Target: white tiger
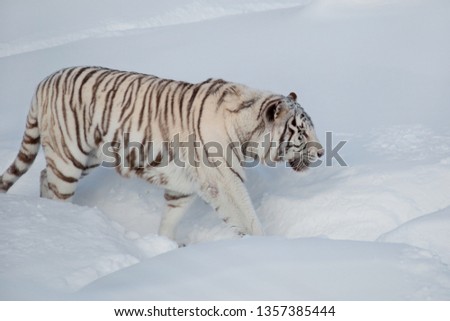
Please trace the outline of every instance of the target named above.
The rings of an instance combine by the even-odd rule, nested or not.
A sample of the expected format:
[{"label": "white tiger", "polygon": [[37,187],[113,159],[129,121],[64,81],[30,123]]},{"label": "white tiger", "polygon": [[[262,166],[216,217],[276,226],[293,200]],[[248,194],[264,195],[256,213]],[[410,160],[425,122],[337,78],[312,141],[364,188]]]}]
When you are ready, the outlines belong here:
[{"label": "white tiger", "polygon": [[[312,121],[297,101],[294,93],[286,96],[255,90],[242,85],[212,78],[196,85],[133,72],[126,72],[97,67],[74,67],[61,70],[49,76],[39,84],[33,97],[20,150],[15,160],[0,178],[0,191],[5,192],[26,172],[33,162],[41,144],[45,153],[46,167],[41,173],[41,196],[52,199],[70,200],[74,193],[79,179],[101,163],[111,166],[111,161],[118,172],[125,177],[138,177],[165,188],[166,207],[159,229],[161,235],[174,239],[176,226],[196,194],[212,206],[223,221],[229,224],[240,235],[248,234],[261,235],[263,230],[254,210],[244,184],[245,175],[242,164],[248,157],[259,159],[264,163],[287,161],[295,171],[305,170],[311,161],[324,153],[317,139]],[[173,149],[173,142],[192,142],[177,150]],[[214,142],[216,147],[223,147],[221,155],[217,150],[211,151],[208,142]],[[269,136],[272,146],[264,146]]]}]

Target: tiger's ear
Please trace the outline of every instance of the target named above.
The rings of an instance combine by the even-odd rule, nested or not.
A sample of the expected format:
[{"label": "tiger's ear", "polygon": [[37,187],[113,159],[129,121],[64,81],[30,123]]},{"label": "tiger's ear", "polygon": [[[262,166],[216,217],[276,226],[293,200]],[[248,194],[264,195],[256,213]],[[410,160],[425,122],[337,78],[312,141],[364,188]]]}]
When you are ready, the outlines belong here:
[{"label": "tiger's ear", "polygon": [[288,96],[288,98],[289,98],[295,102],[296,102],[297,98],[297,94],[295,92],[291,92]]},{"label": "tiger's ear", "polygon": [[266,120],[270,123],[272,122],[279,117],[283,112],[286,109],[280,101],[279,101],[272,104],[268,107],[267,108],[265,114],[266,116]]}]

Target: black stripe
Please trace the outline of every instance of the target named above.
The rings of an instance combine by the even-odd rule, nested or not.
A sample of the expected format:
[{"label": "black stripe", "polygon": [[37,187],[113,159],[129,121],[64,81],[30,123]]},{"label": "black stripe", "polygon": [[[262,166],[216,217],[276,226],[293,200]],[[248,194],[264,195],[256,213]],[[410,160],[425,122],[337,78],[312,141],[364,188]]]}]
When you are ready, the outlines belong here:
[{"label": "black stripe", "polygon": [[242,176],[230,166],[229,165],[227,161],[227,165],[230,170],[240,179],[243,184],[244,182],[244,180]]},{"label": "black stripe", "polygon": [[[168,90],[165,96],[164,117],[164,127],[167,128],[169,123],[168,119],[169,105],[169,97],[170,99],[172,97],[171,92],[171,86],[169,86]],[[172,81],[170,85],[174,84],[173,83]]]},{"label": "black stripe", "polygon": [[33,145],[40,143],[40,136],[36,137],[37,138],[32,137],[26,133],[25,132],[23,139],[23,143]]},{"label": "black stripe", "polygon": [[56,185],[52,183],[47,183],[48,187],[54,194],[58,199],[63,200],[67,199],[73,196],[74,194],[73,192],[71,193],[66,194],[62,193],[59,192],[57,187]]},{"label": "black stripe", "polygon": [[29,164],[33,162],[36,156],[36,154],[27,154],[20,150],[17,156],[17,158],[21,161],[26,164]]},{"label": "black stripe", "polygon": [[45,83],[44,87],[45,89],[45,94],[42,95],[45,97],[41,106],[41,113],[43,114],[47,113],[47,111],[49,107],[50,88],[52,82],[55,75],[51,75],[47,80]]},{"label": "black stripe", "polygon": [[[130,91],[129,97],[125,105],[122,106],[122,111],[119,120],[123,124],[125,124],[130,118],[134,113],[136,102],[137,93],[138,93],[140,86],[141,82],[141,78],[135,78],[131,83],[127,89],[128,92],[128,88],[131,88]],[[122,117],[124,116],[127,109],[129,109],[129,111],[128,115],[124,118]],[[137,81],[137,85],[135,87],[135,85]]]},{"label": "black stripe", "polygon": [[67,96],[67,92],[68,80],[70,76],[75,70],[75,68],[70,68],[72,69],[67,69],[61,77],[65,76],[64,77],[63,85],[62,90],[62,111],[64,123],[64,126],[66,126],[66,132],[70,140],[71,138],[70,132],[67,126],[67,112],[65,102]]},{"label": "black stripe", "polygon": [[92,88],[92,95],[89,109],[90,113],[89,116],[92,121],[92,119],[94,114],[97,101],[97,93],[100,86],[103,81],[111,74],[111,70],[105,70],[99,75],[98,75],[96,80]]},{"label": "black stripe", "polygon": [[268,97],[260,104],[261,108],[257,117],[257,119],[259,119],[265,110],[274,103],[279,101],[283,98],[282,96],[278,96],[272,95]]},{"label": "black stripe", "polygon": [[[187,119],[187,127],[189,130],[190,120],[190,116],[193,112],[192,109],[193,103],[199,91],[202,84],[199,84],[198,86],[197,84],[193,90],[187,105],[186,108],[186,112],[187,116],[186,121]],[[192,130],[193,132],[193,127]]]},{"label": "black stripe", "polygon": [[[126,123],[129,118],[134,114],[135,105],[138,91],[139,91],[141,83],[142,78],[139,76],[132,80],[131,80],[126,90],[125,89],[124,97],[122,101],[122,110],[119,118],[119,122]],[[124,118],[125,114],[129,109],[129,111],[128,115]]]},{"label": "black stripe", "polygon": [[229,93],[227,89],[225,89],[222,93],[222,94],[218,100],[217,105],[217,109],[222,105],[225,100],[225,98]]},{"label": "black stripe", "polygon": [[74,94],[75,96],[76,83],[78,79],[84,71],[85,71],[91,68],[89,67],[84,67],[80,68],[77,68],[78,72],[75,74],[74,75],[72,80],[70,80],[70,84],[72,85],[70,98],[69,103],[70,108],[73,110],[74,108],[73,104]]},{"label": "black stripe", "polygon": [[185,100],[185,96],[188,91],[195,85],[192,84],[184,83],[183,85],[184,87],[179,99],[179,108],[180,122],[181,130],[183,130],[184,126],[184,121],[187,120],[187,117],[184,117],[183,110],[183,105]]},{"label": "black stripe", "polygon": [[[204,142],[202,136],[200,127],[202,118],[203,110],[206,99],[210,98],[219,88],[223,86],[223,80],[218,80],[212,84],[204,95],[199,108],[199,114],[197,122],[197,132],[199,137],[202,144],[202,146],[204,146]],[[206,149],[205,152],[207,152]]]},{"label": "black stripe", "polygon": [[53,160],[49,158],[46,159],[47,165],[57,177],[65,182],[70,183],[74,183],[78,182],[78,179],[76,178],[64,175],[57,167]]},{"label": "black stripe", "polygon": [[185,195],[183,194],[178,194],[176,195],[170,194],[166,192],[164,195],[165,200],[168,202],[172,201],[176,201],[185,198],[189,197],[193,194],[189,194]]},{"label": "black stripe", "polygon": [[[74,116],[76,133],[76,137],[78,149],[80,151],[85,155],[89,155],[89,151],[85,151],[82,146],[81,136],[79,123],[80,123],[78,118],[79,116],[79,112],[78,110],[74,110],[73,112]],[[83,119],[81,119],[81,122],[83,122]],[[84,135],[86,134],[84,133],[83,133]]]},{"label": "black stripe", "polygon": [[24,170],[19,170],[15,164],[15,163],[8,168],[7,172],[12,175],[19,177],[23,175],[27,170],[29,168],[22,169]]},{"label": "black stripe", "polygon": [[150,163],[150,167],[156,167],[160,165],[162,161],[162,154],[163,153],[159,152],[155,159]]},{"label": "black stripe", "polygon": [[78,97],[79,105],[82,106],[83,100],[82,93],[83,95],[83,88],[86,84],[93,76],[95,74],[100,70],[97,69],[93,69],[95,70],[92,70],[84,76],[78,89]]},{"label": "black stripe", "polygon": [[[147,109],[150,113],[150,110],[151,100],[148,101],[148,103],[147,103],[148,95],[152,87],[156,82],[159,79],[155,77],[156,78],[150,79],[150,81],[147,85],[147,87],[144,94],[144,97],[139,117],[138,126],[138,128],[139,132],[141,128],[144,121],[144,114]],[[151,117],[148,117],[147,122],[147,124],[150,118]]]},{"label": "black stripe", "polygon": [[[157,90],[157,107],[158,105],[157,113],[155,116],[155,121],[157,121],[159,125],[159,129],[161,133],[161,137],[163,142],[169,142],[169,133],[168,124],[164,117],[166,117],[166,113],[168,110],[168,106],[167,102],[170,91],[170,86],[172,82],[171,80],[165,80],[161,87]],[[161,100],[162,97],[164,97],[164,105],[162,105]],[[169,91],[166,90],[169,85]]]},{"label": "black stripe", "polygon": [[64,75],[65,76],[64,83],[63,92],[65,93],[69,90],[68,85],[70,88],[70,83],[69,81],[70,77],[72,74],[76,69],[77,68],[72,68],[65,70]]},{"label": "black stripe", "polygon": [[66,144],[63,144],[62,148],[65,155],[70,162],[76,167],[81,170],[85,168],[85,164],[83,164],[74,157],[71,153]]},{"label": "black stripe", "polygon": [[292,117],[295,117],[293,116],[286,121],[284,130],[283,131],[279,139],[277,150],[277,151],[276,155],[280,155],[280,149],[282,145],[282,143],[287,142],[284,138],[289,127],[289,129],[290,129],[288,124]]},{"label": "black stripe", "polygon": [[105,135],[108,132],[110,123],[110,118],[114,104],[114,100],[119,87],[123,80],[123,78],[124,78],[128,77],[126,73],[118,73],[118,75],[114,75],[113,77],[114,81],[111,89],[108,90],[105,101],[105,104],[102,117],[102,130]]},{"label": "black stripe", "polygon": [[170,102],[172,121],[172,126],[175,126],[176,124],[176,118],[174,113],[175,103],[175,98],[176,94],[179,90],[183,88],[183,84],[181,82],[177,82],[176,88],[174,90],[172,94]]},{"label": "black stripe", "polygon": [[256,132],[263,132],[265,128],[265,126],[264,122],[261,122],[251,131],[246,139],[246,141],[251,141]]},{"label": "black stripe", "polygon": [[245,109],[252,107],[256,101],[257,100],[253,98],[245,101],[241,103],[237,109],[233,110],[227,109],[228,112],[234,113],[238,113]]},{"label": "black stripe", "polygon": [[[59,88],[61,82],[65,74],[62,70],[61,72],[54,77],[54,81],[52,85],[51,106],[48,107],[51,108],[51,113],[54,118],[56,118],[55,124],[59,130],[61,136],[64,137],[66,134],[70,138],[71,136],[69,130],[70,126],[67,126],[66,113],[64,102],[64,96],[60,93]],[[61,121],[60,113],[64,114],[63,115],[63,120]],[[61,104],[57,104],[59,100],[61,100]]]},{"label": "black stripe", "polygon": [[159,119],[161,110],[163,108],[160,104],[161,97],[164,92],[166,88],[170,83],[171,81],[166,79],[162,79],[160,80],[161,84],[158,87],[156,95],[156,113],[154,119],[157,120]]}]

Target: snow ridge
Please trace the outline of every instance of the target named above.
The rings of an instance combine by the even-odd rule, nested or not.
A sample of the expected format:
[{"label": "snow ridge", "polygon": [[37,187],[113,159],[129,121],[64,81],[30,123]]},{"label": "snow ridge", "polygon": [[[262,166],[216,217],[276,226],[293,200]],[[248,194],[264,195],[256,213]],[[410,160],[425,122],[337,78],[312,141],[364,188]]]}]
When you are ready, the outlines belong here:
[{"label": "snow ridge", "polygon": [[74,42],[92,38],[115,37],[139,32],[152,28],[171,26],[197,22],[225,17],[235,15],[239,15],[281,9],[300,7],[307,5],[312,0],[281,0],[277,1],[263,0],[232,1],[218,0],[214,1],[200,0],[186,1],[181,5],[176,6],[167,10],[157,10],[151,13],[150,17],[134,19],[127,19],[119,18],[115,21],[105,21],[101,24],[91,28],[78,30],[71,32],[39,39],[25,37],[8,42],[0,42],[0,58],[63,45]]}]

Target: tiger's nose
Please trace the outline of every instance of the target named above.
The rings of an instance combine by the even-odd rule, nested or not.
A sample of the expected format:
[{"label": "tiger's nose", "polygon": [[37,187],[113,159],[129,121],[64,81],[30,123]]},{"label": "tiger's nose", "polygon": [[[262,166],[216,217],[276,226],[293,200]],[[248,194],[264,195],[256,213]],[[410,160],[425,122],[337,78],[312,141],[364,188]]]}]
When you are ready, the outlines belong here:
[{"label": "tiger's nose", "polygon": [[321,149],[317,150],[317,157],[320,158],[324,155],[324,149]]}]

